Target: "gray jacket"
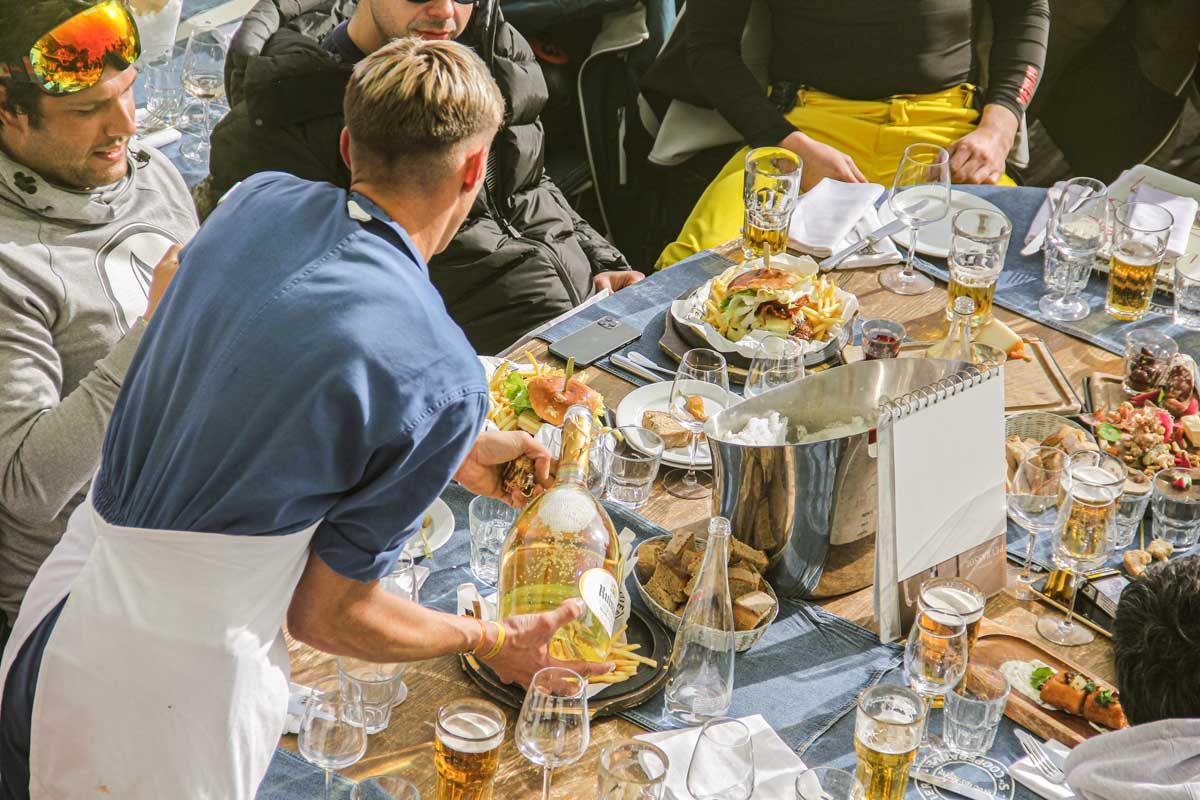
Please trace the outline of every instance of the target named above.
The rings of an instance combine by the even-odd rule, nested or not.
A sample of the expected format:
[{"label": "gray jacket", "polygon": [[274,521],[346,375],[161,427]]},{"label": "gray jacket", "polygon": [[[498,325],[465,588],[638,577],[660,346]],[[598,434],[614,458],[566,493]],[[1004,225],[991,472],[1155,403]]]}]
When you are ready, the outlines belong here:
[{"label": "gray jacket", "polygon": [[171,243],[186,243],[198,228],[188,189],[172,164],[155,150],[131,153],[129,175],[117,183],[89,193],[58,188],[0,152],[0,359],[0,611],[13,621],[30,580],[61,536],[71,512],[83,498],[98,464],[104,435],[124,375],[144,330],[143,314],[153,269]]}]

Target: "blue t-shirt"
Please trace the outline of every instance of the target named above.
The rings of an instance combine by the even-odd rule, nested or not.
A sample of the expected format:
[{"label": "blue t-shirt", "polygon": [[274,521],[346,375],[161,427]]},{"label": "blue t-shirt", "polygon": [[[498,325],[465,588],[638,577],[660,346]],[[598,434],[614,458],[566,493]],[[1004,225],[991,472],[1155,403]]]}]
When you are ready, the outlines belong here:
[{"label": "blue t-shirt", "polygon": [[222,203],[183,252],[179,270],[128,371],[108,429],[93,492],[96,509],[109,523],[129,527],[254,535],[295,533],[319,521],[312,549],[339,575],[369,581],[389,573],[405,539],[417,531],[424,511],[443,490],[482,428],[489,398],[481,364],[428,278],[428,267],[403,229],[367,198],[323,183],[313,183],[280,173],[263,173],[246,180]]}]

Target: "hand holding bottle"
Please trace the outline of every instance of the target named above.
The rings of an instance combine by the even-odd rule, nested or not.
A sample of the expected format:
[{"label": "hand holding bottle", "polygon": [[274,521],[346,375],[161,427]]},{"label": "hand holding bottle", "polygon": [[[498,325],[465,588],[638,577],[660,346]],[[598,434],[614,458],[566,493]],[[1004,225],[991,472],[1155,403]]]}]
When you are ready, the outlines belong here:
[{"label": "hand holding bottle", "polygon": [[[543,667],[551,666],[564,667],[572,670],[585,678],[610,672],[615,665],[607,662],[564,661],[552,657],[549,652],[549,642],[558,629],[578,618],[585,611],[582,599],[574,598],[564,602],[555,610],[543,613],[513,615],[502,621],[506,638],[498,653],[486,663],[504,683],[516,682],[527,688],[534,674]],[[492,626],[488,626],[485,640],[477,650],[485,652],[493,646],[496,634]]]}]

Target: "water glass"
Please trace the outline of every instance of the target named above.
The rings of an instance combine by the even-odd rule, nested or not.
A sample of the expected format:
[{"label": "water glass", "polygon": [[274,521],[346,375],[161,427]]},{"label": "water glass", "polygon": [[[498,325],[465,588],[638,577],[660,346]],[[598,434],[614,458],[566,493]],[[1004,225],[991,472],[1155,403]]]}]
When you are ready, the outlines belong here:
[{"label": "water glass", "polygon": [[787,385],[804,377],[805,373],[803,346],[799,339],[789,336],[773,335],[764,337],[759,341],[749,367],[744,387],[744,396],[749,399],[772,389]]},{"label": "water glass", "polygon": [[1154,525],[1154,535],[1171,543],[1177,552],[1189,549],[1195,545],[1200,535],[1200,468],[1168,468],[1157,472],[1152,481],[1152,494],[1151,503]]},{"label": "water glass", "polygon": [[947,319],[953,319],[953,306],[955,298],[966,295],[975,302],[975,310],[971,318],[971,327],[976,328],[990,321],[996,285],[1003,268],[1012,230],[1012,223],[1004,213],[987,209],[969,208],[958,212],[952,222],[952,234],[948,262],[949,277]]},{"label": "water glass", "polygon": [[856,776],[864,788],[867,800],[900,800],[904,797],[909,773],[921,744],[926,718],[925,701],[909,688],[881,683],[865,691],[859,698],[855,724]]},{"label": "water glass", "polygon": [[808,769],[795,780],[795,800],[863,800],[865,793],[862,785],[855,776],[848,772],[830,767],[819,767]]},{"label": "water glass", "polygon": [[298,735],[298,749],[306,760],[325,771],[325,800],[331,800],[332,771],[350,766],[359,761],[366,752],[367,734],[362,723],[363,713],[361,700],[352,686],[343,692],[339,677],[328,677],[318,682],[308,702]]},{"label": "water glass", "polygon": [[687,773],[687,785],[689,793],[698,800],[749,800],[754,791],[755,775],[753,744],[749,728],[739,720],[726,717],[717,717],[706,722],[702,728]]},{"label": "water glass", "polygon": [[1125,391],[1131,395],[1154,391],[1159,384],[1167,369],[1170,361],[1179,351],[1178,343],[1167,334],[1149,329],[1129,331],[1125,337],[1124,376],[1122,386]]},{"label": "water glass", "polygon": [[874,360],[895,358],[899,357],[901,346],[907,334],[905,327],[897,321],[881,318],[865,320],[862,324],[861,331],[861,345],[864,360]]},{"label": "water glass", "polygon": [[517,517],[517,511],[502,501],[490,497],[478,496],[471,501],[468,508],[470,535],[470,569],[475,578],[486,584],[494,586],[498,580],[500,555],[507,535]]},{"label": "water glass", "polygon": [[1176,262],[1174,273],[1174,324],[1193,330],[1200,330],[1200,260],[1193,254],[1186,263],[1182,258]]},{"label": "water glass", "polygon": [[379,733],[387,728],[396,696],[396,684],[401,681],[407,665],[400,663],[382,664],[340,655],[337,660],[340,689],[346,695],[359,697],[361,704],[361,716],[356,720],[365,726],[367,734]]},{"label": "water glass", "polygon": [[397,776],[381,776],[366,779],[360,782],[352,789],[351,800],[420,800],[420,792],[412,782]]},{"label": "water glass", "polygon": [[1114,217],[1112,243],[1105,309],[1109,316],[1120,321],[1135,321],[1142,318],[1149,308],[1155,290],[1158,271],[1166,254],[1166,249],[1174,219],[1167,209],[1151,203],[1130,202],[1117,205]]},{"label": "water glass", "polygon": [[[587,488],[596,498],[600,498],[604,492],[608,474],[608,452],[605,446],[606,440],[610,434],[600,434],[593,437],[589,453],[588,463]],[[553,459],[560,459],[562,450],[562,428],[547,425],[542,428],[547,434],[539,433],[539,438],[546,437],[546,445]]]},{"label": "water glass", "polygon": [[1144,518],[1151,499],[1151,482],[1143,473],[1136,471],[1129,471],[1125,486],[1119,501],[1114,539],[1114,550],[1127,548],[1132,542]]},{"label": "water glass", "polygon": [[1050,292],[1039,301],[1039,309],[1051,319],[1061,321],[1076,321],[1088,316],[1091,307],[1077,295],[1087,286],[1097,254],[1106,243],[1109,226],[1109,209],[1106,184],[1092,178],[1079,177],[1069,180],[1052,208],[1047,224],[1045,242],[1044,280]]},{"label": "water glass", "polygon": [[946,695],[945,709],[944,739],[949,748],[955,752],[970,755],[984,755],[992,747],[1010,692],[1010,685],[1003,673],[986,665],[970,664],[961,682]]},{"label": "water glass", "polygon": [[946,150],[933,144],[915,143],[906,148],[896,173],[888,200],[890,211],[910,228],[909,245],[904,267],[894,267],[880,274],[879,281],[882,286],[895,294],[908,295],[924,294],[933,288],[932,280],[914,270],[914,260],[919,228],[944,219],[949,214],[951,197],[949,155]]},{"label": "water glass", "polygon": [[552,769],[577,762],[586,752],[590,738],[589,714],[587,704],[587,681],[572,670],[559,667],[546,667],[534,674],[526,694],[515,729],[515,741],[521,754],[531,762],[543,767],[543,783],[542,800],[550,799]]},{"label": "water glass", "polygon": [[802,172],[802,162],[793,151],[780,147],[762,147],[749,150],[745,159],[743,190],[745,212],[741,243],[746,258],[764,258],[764,266],[769,266],[770,255],[786,252],[790,220],[798,199]]},{"label": "water glass", "polygon": [[626,740],[604,747],[599,758],[597,793],[597,800],[659,800],[663,797],[670,760],[661,749],[652,744],[635,740]]},{"label": "water glass", "polygon": [[[941,698],[958,683],[964,673],[968,657],[968,623],[964,617],[951,609],[938,607],[919,611],[907,638],[904,657],[904,667],[910,688],[923,698],[926,704],[926,720],[935,698]],[[932,745],[926,730],[922,735],[921,745]]]},{"label": "water glass", "polygon": [[605,445],[610,469],[605,499],[631,509],[639,508],[650,499],[659,468],[665,443],[658,434],[642,426],[623,426],[613,431],[614,435],[606,437]]}]

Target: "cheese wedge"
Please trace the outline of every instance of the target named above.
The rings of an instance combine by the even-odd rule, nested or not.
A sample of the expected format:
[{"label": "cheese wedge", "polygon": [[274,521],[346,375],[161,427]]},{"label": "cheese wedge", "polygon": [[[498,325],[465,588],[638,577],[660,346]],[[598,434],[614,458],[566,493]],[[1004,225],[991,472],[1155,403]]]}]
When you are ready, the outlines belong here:
[{"label": "cheese wedge", "polygon": [[1188,442],[1193,447],[1200,447],[1200,415],[1188,415],[1180,418],[1179,423],[1183,429],[1184,435]]},{"label": "cheese wedge", "polygon": [[1019,359],[1028,360],[1033,357],[1026,352],[1025,344],[1021,337],[997,318],[994,318],[975,333],[974,342],[993,346],[1006,353],[1007,359]]}]

